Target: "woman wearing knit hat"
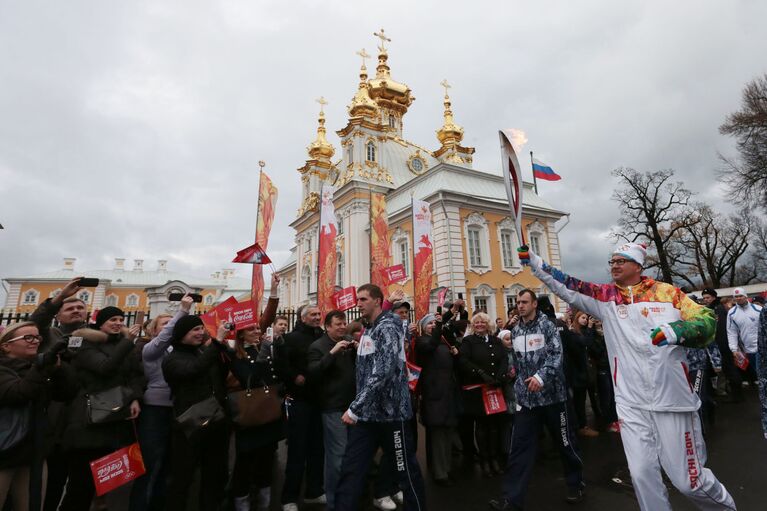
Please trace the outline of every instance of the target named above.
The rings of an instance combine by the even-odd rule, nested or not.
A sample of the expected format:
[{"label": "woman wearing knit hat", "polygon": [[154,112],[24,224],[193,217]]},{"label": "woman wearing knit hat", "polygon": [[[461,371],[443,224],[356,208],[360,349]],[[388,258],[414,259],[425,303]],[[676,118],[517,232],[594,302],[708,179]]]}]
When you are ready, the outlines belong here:
[{"label": "woman wearing knit hat", "polygon": [[14,510],[39,509],[45,490],[44,464],[49,446],[47,441],[48,433],[45,420],[47,404],[52,400],[67,401],[77,393],[77,384],[74,373],[69,365],[60,361],[58,354],[67,344],[53,346],[46,354],[37,354],[43,338],[34,322],[21,322],[7,326],[0,334],[0,509],[4,509],[6,500],[11,500]]},{"label": "woman wearing knit hat", "polygon": [[450,478],[452,453],[452,443],[457,421],[458,384],[455,373],[455,369],[458,350],[443,333],[443,320],[449,321],[452,316],[449,310],[444,318],[440,315],[428,314],[420,320],[419,325],[422,335],[416,339],[415,346],[418,364],[422,367],[420,379],[421,407],[421,420],[427,431],[427,441],[430,445],[431,461],[430,470],[436,484],[443,486],[454,486],[455,482]]},{"label": "woman wearing knit hat", "polygon": [[[201,319],[197,316],[189,315],[177,320],[170,339],[174,350],[161,362],[164,377],[170,387],[173,398],[174,415],[176,419],[196,405],[214,397],[221,407],[225,411],[226,389],[225,381],[229,364],[225,346],[222,341],[226,335],[225,323],[221,326],[215,339],[210,338]],[[196,470],[200,468],[199,509],[217,510],[222,502],[228,477],[229,425],[227,419],[207,424],[189,437],[178,423],[174,424],[172,435],[170,474],[167,493],[167,510],[187,510],[187,501]]]},{"label": "woman wearing knit hat", "polygon": [[[130,421],[138,417],[145,384],[143,372],[139,359],[134,352],[134,342],[141,325],[134,325],[129,329],[124,326],[124,312],[116,307],[106,307],[97,314],[95,329],[85,328],[72,332],[72,337],[82,337],[82,343],[72,361],[81,388],[69,408],[68,423],[64,433],[63,445],[69,459],[68,484],[60,509],[76,511],[87,511],[90,507],[95,490],[90,468],[90,462],[136,441],[135,430]],[[119,399],[121,403],[114,403],[121,408],[107,418],[96,418],[89,406],[90,401],[109,395],[111,399]]]}]

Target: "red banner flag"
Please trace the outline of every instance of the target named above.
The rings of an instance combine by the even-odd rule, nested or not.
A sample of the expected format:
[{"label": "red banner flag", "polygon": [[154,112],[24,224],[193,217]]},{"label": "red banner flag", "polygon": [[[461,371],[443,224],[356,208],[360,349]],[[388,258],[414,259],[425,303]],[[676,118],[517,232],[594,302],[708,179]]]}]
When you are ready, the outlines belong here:
[{"label": "red banner flag", "polygon": [[249,328],[257,324],[257,320],[255,312],[255,307],[252,300],[249,300],[235,304],[231,312],[232,320],[235,326],[235,330],[241,330]]},{"label": "red banner flag", "polygon": [[96,491],[96,495],[101,496],[145,474],[145,468],[138,441],[128,446],[118,450],[94,461],[90,462],[90,466]]},{"label": "red banner flag", "polygon": [[267,256],[266,252],[262,249],[258,243],[256,243],[248,247],[237,252],[236,256],[232,262],[259,265],[271,263],[271,259]]},{"label": "red banner flag", "polygon": [[442,307],[444,304],[446,300],[446,296],[449,289],[450,288],[444,287],[438,292],[437,299],[438,297],[438,306]]},{"label": "red banner flag", "polygon": [[[401,282],[408,279],[407,277],[404,266],[403,264],[399,264],[385,268],[384,267],[385,281],[387,288],[389,284]],[[381,289],[387,289],[385,287]]]},{"label": "red banner flag", "polygon": [[353,285],[336,292],[333,296],[334,308],[341,311],[345,311],[355,307],[357,302],[356,289]]},{"label": "red banner flag", "polygon": [[388,289],[390,284],[394,281],[387,276],[386,271],[391,263],[390,243],[388,229],[388,217],[386,211],[386,198],[384,194],[380,193],[371,193],[370,200],[370,222],[371,230],[370,234],[371,266],[371,283],[378,286],[384,291],[384,295],[388,296]]},{"label": "red banner flag", "polygon": [[218,305],[210,311],[200,316],[206,329],[211,336],[214,337],[218,334],[218,329],[222,322],[226,322],[233,323],[233,310],[238,304],[237,300],[233,297],[229,297],[228,299]]},{"label": "red banner flag", "polygon": [[415,317],[417,322],[428,313],[431,288],[432,284],[433,265],[432,230],[430,206],[428,202],[413,199],[412,204],[414,249],[414,287]]},{"label": "red banner flag", "polygon": [[[257,221],[255,242],[265,251],[267,250],[269,237],[275,213],[278,191],[267,174],[262,171],[260,175]],[[263,268],[259,265],[254,265],[252,273],[251,290],[251,298],[255,306],[256,317],[258,316],[261,302],[264,294],[265,284],[264,286]]]},{"label": "red banner flag", "polygon": [[320,223],[318,253],[318,285],[317,289],[318,305],[323,316],[334,307],[333,298],[335,291],[336,269],[336,236],[338,227],[333,202],[333,187],[324,185],[321,192]]}]

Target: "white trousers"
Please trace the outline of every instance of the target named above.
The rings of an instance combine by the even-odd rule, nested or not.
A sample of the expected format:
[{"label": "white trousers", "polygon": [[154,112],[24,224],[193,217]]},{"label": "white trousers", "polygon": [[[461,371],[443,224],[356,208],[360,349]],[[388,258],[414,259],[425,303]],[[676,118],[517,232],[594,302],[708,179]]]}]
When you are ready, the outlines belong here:
[{"label": "white trousers", "polygon": [[736,506],[731,496],[710,470],[704,467],[706,460],[706,449],[697,412],[655,412],[622,405],[615,405],[620,419],[620,431],[635,491],[642,511],[672,511],[661,473],[661,466],[674,486],[701,510],[735,510]]}]

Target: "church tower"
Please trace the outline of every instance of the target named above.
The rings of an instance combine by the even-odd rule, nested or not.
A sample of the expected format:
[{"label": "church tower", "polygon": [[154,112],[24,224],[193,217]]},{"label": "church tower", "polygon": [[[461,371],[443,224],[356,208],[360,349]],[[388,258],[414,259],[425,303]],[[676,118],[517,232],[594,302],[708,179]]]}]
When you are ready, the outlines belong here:
[{"label": "church tower", "polygon": [[308,212],[317,211],[321,189],[324,183],[332,184],[336,180],[338,172],[331,159],[335,153],[334,147],[328,142],[326,135],[324,107],[328,102],[321,96],[317,101],[320,105],[320,109],[316,139],[306,148],[310,158],[303,167],[297,170],[301,174],[302,190],[302,202],[297,215],[299,217]]},{"label": "church tower", "polygon": [[442,127],[437,132],[437,138],[441,144],[441,148],[434,152],[434,156],[440,161],[466,167],[471,168],[475,149],[470,147],[464,147],[460,145],[464,135],[464,129],[454,122],[452,110],[448,90],[451,87],[445,79],[440,84],[445,88],[444,104],[444,118]]}]

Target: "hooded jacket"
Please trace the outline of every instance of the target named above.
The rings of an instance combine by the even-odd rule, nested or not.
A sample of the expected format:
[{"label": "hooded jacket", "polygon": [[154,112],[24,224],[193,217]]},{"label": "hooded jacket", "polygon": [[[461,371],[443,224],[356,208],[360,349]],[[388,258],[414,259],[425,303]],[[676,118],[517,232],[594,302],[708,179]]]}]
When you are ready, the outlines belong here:
[{"label": "hooded jacket", "polygon": [[[516,357],[517,378],[515,384],[515,391],[518,404],[527,408],[541,407],[566,401],[566,388],[563,370],[562,344],[556,325],[549,320],[542,312],[537,311],[536,316],[530,321],[525,321],[521,318],[517,325],[512,330],[512,344]],[[525,381],[531,377],[536,378],[543,387],[537,392],[530,392]]]},{"label": "hooded jacket", "polygon": [[357,394],[348,411],[353,419],[366,422],[385,422],[411,420],[412,414],[404,345],[404,334],[402,321],[390,312],[386,311],[381,313],[369,328],[365,330],[357,350],[356,370]]},{"label": "hooded jacket", "polygon": [[[689,384],[685,347],[697,348],[706,346],[713,341],[717,322],[712,311],[694,302],[676,287],[645,277],[636,285],[624,288],[614,284],[595,284],[579,280],[547,264],[531,250],[530,263],[534,275],[544,282],[554,293],[569,304],[602,320],[612,373],[617,404],[653,411],[669,411],[676,412],[697,410],[701,402]],[[652,330],[664,324],[672,324],[681,332],[680,343],[666,346],[654,346],[650,338]]]}]

